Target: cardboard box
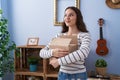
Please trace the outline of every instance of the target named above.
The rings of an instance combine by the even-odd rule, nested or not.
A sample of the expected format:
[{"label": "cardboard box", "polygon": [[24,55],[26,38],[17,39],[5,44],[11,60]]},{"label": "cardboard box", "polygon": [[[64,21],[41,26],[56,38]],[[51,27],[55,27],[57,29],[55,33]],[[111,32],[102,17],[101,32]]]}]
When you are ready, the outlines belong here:
[{"label": "cardboard box", "polygon": [[52,49],[58,48],[68,50],[70,52],[72,52],[78,49],[78,47],[77,43],[78,45],[77,41],[77,37],[73,36],[69,36],[66,35],[62,36],[61,36],[53,39],[50,43],[49,47]]},{"label": "cardboard box", "polygon": [[75,34],[71,35],[61,35],[60,38],[68,38],[72,39],[70,43],[73,44],[78,44],[77,35]]}]

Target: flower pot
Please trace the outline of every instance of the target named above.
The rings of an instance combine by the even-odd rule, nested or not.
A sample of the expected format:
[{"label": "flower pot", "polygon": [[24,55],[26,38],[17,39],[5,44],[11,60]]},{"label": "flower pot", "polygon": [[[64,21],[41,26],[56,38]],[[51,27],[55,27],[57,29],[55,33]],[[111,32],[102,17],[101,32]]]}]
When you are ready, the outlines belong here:
[{"label": "flower pot", "polygon": [[30,64],[30,71],[33,72],[37,71],[37,64]]},{"label": "flower pot", "polygon": [[96,73],[99,75],[105,76],[106,74],[107,68],[105,67],[96,67]]}]

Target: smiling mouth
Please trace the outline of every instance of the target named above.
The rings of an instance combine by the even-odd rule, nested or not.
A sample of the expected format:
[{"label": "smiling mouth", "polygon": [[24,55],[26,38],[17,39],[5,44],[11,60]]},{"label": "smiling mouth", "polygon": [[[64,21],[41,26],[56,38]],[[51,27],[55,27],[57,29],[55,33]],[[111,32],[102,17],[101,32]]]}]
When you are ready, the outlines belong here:
[{"label": "smiling mouth", "polygon": [[66,23],[70,23],[70,21],[66,21]]}]

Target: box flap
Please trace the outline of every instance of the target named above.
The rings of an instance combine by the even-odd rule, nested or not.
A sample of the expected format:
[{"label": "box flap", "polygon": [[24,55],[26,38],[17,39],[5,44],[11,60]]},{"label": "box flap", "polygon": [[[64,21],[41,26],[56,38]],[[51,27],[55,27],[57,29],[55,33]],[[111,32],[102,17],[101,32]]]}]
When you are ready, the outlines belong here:
[{"label": "box flap", "polygon": [[75,34],[71,35],[61,35],[60,38],[71,38],[72,39],[70,43],[73,44],[78,44],[77,35]]},{"label": "box flap", "polygon": [[72,39],[68,38],[54,38],[50,43],[50,45],[55,46],[53,45],[58,46],[56,45],[61,46],[69,46],[70,43]]}]

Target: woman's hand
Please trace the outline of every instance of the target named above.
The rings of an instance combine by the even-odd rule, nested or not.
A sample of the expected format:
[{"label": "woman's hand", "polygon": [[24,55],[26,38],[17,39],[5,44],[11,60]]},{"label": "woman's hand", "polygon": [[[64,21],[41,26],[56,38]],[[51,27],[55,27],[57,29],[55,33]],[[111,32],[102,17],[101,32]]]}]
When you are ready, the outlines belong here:
[{"label": "woman's hand", "polygon": [[55,68],[57,68],[59,65],[57,58],[52,57],[51,59],[50,57],[50,63],[48,64],[50,64]]},{"label": "woman's hand", "polygon": [[68,50],[60,49],[56,48],[58,49],[53,49],[52,51],[52,55],[55,57],[62,57],[68,54],[69,53]]}]

